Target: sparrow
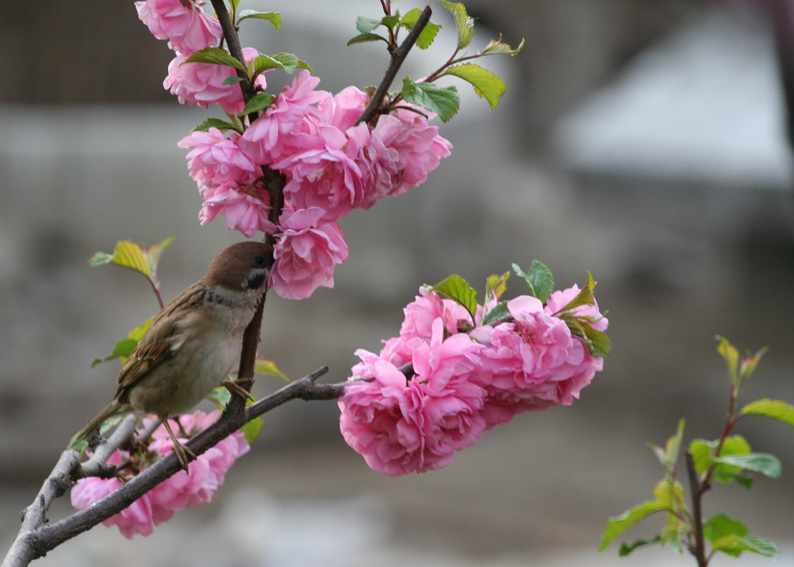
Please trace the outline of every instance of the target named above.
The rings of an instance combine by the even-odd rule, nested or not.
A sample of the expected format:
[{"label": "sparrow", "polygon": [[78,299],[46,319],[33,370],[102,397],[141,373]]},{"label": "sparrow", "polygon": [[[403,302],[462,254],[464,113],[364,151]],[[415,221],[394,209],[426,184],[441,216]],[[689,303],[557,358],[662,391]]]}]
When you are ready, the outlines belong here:
[{"label": "sparrow", "polygon": [[[197,457],[179,442],[168,422],[168,418],[187,413],[221,383],[233,390],[236,385],[227,378],[240,354],[242,336],[267,288],[267,283],[273,259],[271,246],[256,242],[243,242],[228,247],[213,259],[204,277],[186,289],[159,313],[124,363],[116,380],[118,386],[113,401],[84,426],[74,437],[74,441],[86,439],[110,417],[129,412],[138,412],[157,415],[168,432],[181,467],[187,472],[189,460]],[[237,386],[238,393],[248,394],[245,390]]]}]

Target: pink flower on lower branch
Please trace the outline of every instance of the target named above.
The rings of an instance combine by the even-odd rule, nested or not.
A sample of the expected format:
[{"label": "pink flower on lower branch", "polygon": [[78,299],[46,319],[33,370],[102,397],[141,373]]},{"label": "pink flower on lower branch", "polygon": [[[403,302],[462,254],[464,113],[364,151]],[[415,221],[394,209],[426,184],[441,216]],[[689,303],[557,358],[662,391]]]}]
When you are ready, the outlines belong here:
[{"label": "pink flower on lower branch", "polygon": [[487,390],[484,413],[489,428],[511,420],[513,416],[526,411],[540,411],[555,405],[570,405],[603,365],[603,360],[592,356],[582,340],[573,336],[564,321],[547,313],[539,300],[529,296],[520,296],[507,303],[512,321],[492,327],[478,327],[470,334],[484,345],[482,353],[483,367],[475,381]]},{"label": "pink flower on lower branch", "polygon": [[283,232],[276,244],[274,251],[275,262],[271,275],[272,285],[278,295],[286,299],[306,299],[320,286],[332,288],[334,284],[333,275],[335,265],[345,262],[348,257],[348,249],[341,229],[337,223],[321,221],[325,212],[317,207],[295,211],[285,210],[280,220],[280,226]]},{"label": "pink flower on lower branch", "polygon": [[483,406],[484,390],[468,380],[479,364],[480,345],[464,334],[455,335],[444,340],[444,322],[438,317],[432,325],[432,338],[416,348],[413,354],[413,373],[408,379],[392,362],[361,349],[356,353],[363,361],[353,368],[351,378],[338,402],[341,411],[340,428],[347,443],[362,455],[372,469],[393,476],[442,468],[452,461],[454,452],[474,444],[485,428],[485,421],[480,412]]},{"label": "pink flower on lower branch", "polygon": [[[237,431],[200,455],[189,464],[189,474],[180,470],[134,502],[129,507],[104,521],[105,527],[118,526],[122,534],[129,539],[138,534],[146,536],[153,532],[154,527],[170,519],[176,510],[210,501],[225,479],[225,474],[238,458],[248,452],[250,448],[242,431]],[[72,506],[83,509],[103,498],[122,486],[122,480],[118,477],[107,479],[93,477],[80,479],[71,492]],[[190,437],[217,421],[221,411],[217,410],[208,414],[198,411],[173,421],[172,428],[177,432],[184,432]],[[160,426],[153,434],[148,449],[152,454],[162,457],[173,451],[171,442],[164,427]],[[118,465],[130,458],[129,452],[116,451],[107,462]],[[138,465],[141,471],[147,467],[145,460]]]}]

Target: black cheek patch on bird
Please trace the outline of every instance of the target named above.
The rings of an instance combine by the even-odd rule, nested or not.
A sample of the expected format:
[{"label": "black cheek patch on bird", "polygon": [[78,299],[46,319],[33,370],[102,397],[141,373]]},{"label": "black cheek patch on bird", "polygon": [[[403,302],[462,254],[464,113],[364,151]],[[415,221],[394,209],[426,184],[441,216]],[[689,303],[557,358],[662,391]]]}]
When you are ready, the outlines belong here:
[{"label": "black cheek patch on bird", "polygon": [[266,273],[258,273],[248,277],[246,284],[246,289],[257,289],[261,287],[265,283],[266,279]]}]

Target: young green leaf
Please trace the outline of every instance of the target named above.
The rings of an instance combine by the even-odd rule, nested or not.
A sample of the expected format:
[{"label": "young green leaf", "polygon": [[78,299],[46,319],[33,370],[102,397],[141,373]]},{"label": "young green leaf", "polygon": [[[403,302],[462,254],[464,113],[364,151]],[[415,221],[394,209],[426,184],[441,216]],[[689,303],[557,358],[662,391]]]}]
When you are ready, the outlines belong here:
[{"label": "young green leaf", "polygon": [[482,321],[482,325],[490,325],[501,319],[508,317],[510,314],[506,302],[500,302],[492,309],[485,316]]},{"label": "young green leaf", "polygon": [[499,41],[491,40],[481,52],[482,55],[505,54],[512,56],[517,55],[522,49],[525,44],[525,40],[523,37],[520,44],[517,48],[513,49],[507,44],[501,42],[501,36]]},{"label": "young green leaf", "polygon": [[282,372],[272,360],[260,359],[255,360],[254,370],[255,374],[276,376],[288,382],[291,380]]},{"label": "young green leaf", "polygon": [[578,307],[585,305],[589,305],[591,306],[595,304],[595,299],[593,293],[597,283],[592,279],[592,275],[588,270],[587,275],[587,281],[574,299],[561,309],[558,313],[569,311],[572,311]]},{"label": "young green leaf", "polygon": [[525,274],[517,264],[512,264],[513,271],[520,277],[524,279],[529,287],[531,295],[544,303],[554,290],[554,281],[552,273],[546,265],[537,260],[533,260],[529,272]]},{"label": "young green leaf", "polygon": [[356,21],[356,27],[357,31],[361,34],[369,34],[381,25],[381,19],[376,19],[368,18],[361,16],[359,16]]},{"label": "young green leaf", "polygon": [[628,556],[633,551],[641,547],[662,543],[662,535],[658,535],[651,539],[640,539],[635,541],[630,544],[622,543],[619,549],[619,556],[622,557]]},{"label": "young green leaf", "polygon": [[667,506],[660,502],[656,501],[646,501],[631,508],[622,514],[608,519],[607,525],[599,547],[599,553],[608,548],[611,542],[619,535],[641,520],[654,513],[667,510]]},{"label": "young green leaf", "polygon": [[746,537],[749,531],[745,524],[722,513],[720,513],[710,518],[703,523],[703,534],[709,541],[713,542],[728,535],[736,535],[742,537]]},{"label": "young green leaf", "polygon": [[477,95],[481,98],[485,98],[492,111],[498,104],[500,99],[506,92],[507,88],[506,84],[495,74],[475,64],[469,63],[464,63],[448,68],[443,74],[458,77],[470,83],[473,87]]},{"label": "young green leaf", "polygon": [[434,113],[436,113],[443,122],[447,122],[453,118],[459,109],[460,101],[459,95],[455,86],[445,87],[439,87],[431,83],[422,82],[418,83],[413,82],[409,77],[405,77],[403,82],[402,95],[406,102],[412,103],[421,106]]},{"label": "young green leaf", "polygon": [[[748,477],[742,472],[742,468],[727,462],[719,462],[713,458],[719,441],[708,441],[701,439],[695,439],[690,443],[689,450],[692,455],[696,471],[699,475],[703,475],[710,466],[715,464],[712,477],[716,481],[727,484],[735,480],[745,486],[749,486]],[[739,435],[725,437],[719,457],[751,454],[751,448],[745,438]]]},{"label": "young green leaf", "polygon": [[742,469],[761,473],[771,478],[779,478],[782,471],[782,467],[778,458],[773,455],[766,453],[748,453],[750,454],[730,455],[726,455],[712,458],[713,462]]},{"label": "young green leaf", "polygon": [[240,77],[235,75],[236,76],[231,76],[226,78],[222,83],[222,84],[226,85],[230,84],[234,84],[238,83],[243,82],[246,80],[244,77]]},{"label": "young green leaf", "polygon": [[149,318],[141,325],[133,329],[128,333],[127,337],[117,342],[111,354],[103,358],[95,358],[90,365],[93,367],[100,363],[119,358],[122,365],[124,363],[131,352],[141,339],[153,321],[153,318]]},{"label": "young green leaf", "polygon": [[740,410],[740,414],[744,416],[749,415],[759,416],[777,420],[794,427],[794,406],[784,401],[768,399],[761,399],[749,403]]},{"label": "young green leaf", "polygon": [[191,130],[191,132],[200,131],[205,132],[212,128],[216,128],[221,131],[225,131],[232,130],[242,134],[236,125],[218,118],[209,118],[201,123]]},{"label": "young green leaf", "polygon": [[458,39],[457,50],[463,49],[471,43],[473,36],[474,23],[473,19],[468,16],[465,6],[461,3],[456,3],[441,1],[442,6],[451,13],[455,21]]},{"label": "young green leaf", "polygon": [[691,533],[691,531],[688,525],[680,520],[676,519],[663,527],[661,534],[662,544],[667,547],[669,547],[680,553],[683,551],[683,546],[682,541],[686,541],[687,536]]},{"label": "young green leaf", "polygon": [[718,337],[719,343],[717,350],[724,359],[728,367],[730,378],[730,384],[734,389],[738,384],[739,352],[725,337]]},{"label": "young green leaf", "polygon": [[595,329],[588,324],[582,324],[581,327],[583,330],[584,336],[583,338],[592,356],[599,358],[605,358],[609,356],[611,352],[611,341],[605,333]]},{"label": "young green leaf", "polygon": [[193,62],[229,66],[244,72],[246,71],[246,67],[239,61],[225,50],[215,47],[208,47],[193,54],[186,59],[185,63],[189,63]]},{"label": "young green leaf", "polygon": [[501,275],[493,274],[486,279],[486,296],[487,300],[493,299],[499,299],[507,289],[507,283],[506,283],[510,276],[510,272],[506,272]]},{"label": "young green leaf", "polygon": [[98,252],[89,260],[89,266],[94,267],[109,264],[113,264],[131,269],[140,273],[149,278],[154,279],[158,262],[163,250],[174,241],[174,237],[169,237],[160,243],[151,247],[145,251],[137,244],[129,241],[120,241],[116,244],[113,254]]},{"label": "young green leaf", "polygon": [[470,314],[472,323],[475,322],[477,307],[477,292],[460,275],[454,274],[432,287],[431,291],[444,295],[462,305]]},{"label": "young green leaf", "polygon": [[248,100],[242,113],[247,115],[252,113],[259,112],[266,109],[273,104],[274,98],[273,96],[267,93],[257,93]]},{"label": "young green leaf", "polygon": [[[423,50],[429,48],[433,42],[441,28],[441,26],[428,21],[425,27],[420,34],[415,45]],[[422,13],[422,10],[416,8],[411,10],[402,17],[399,22],[400,26],[410,30],[413,28]]]},{"label": "young green leaf", "polygon": [[225,409],[231,399],[231,392],[225,387],[221,386],[212,390],[205,398],[215,403],[218,408],[222,410]]},{"label": "young green leaf", "polygon": [[668,472],[672,470],[678,460],[686,422],[684,418],[681,418],[678,423],[676,434],[670,437],[667,441],[664,449],[655,445],[649,443],[649,447],[653,450],[662,465]]},{"label": "young green leaf", "polygon": [[281,15],[276,12],[262,12],[250,9],[247,9],[240,12],[238,21],[242,21],[246,19],[252,18],[265,20],[270,22],[277,31],[280,27],[281,23]]},{"label": "young green leaf", "polygon": [[378,34],[370,33],[365,34],[360,34],[352,38],[348,41],[346,45],[349,46],[360,43],[372,42],[377,41],[383,41],[388,43],[388,40],[384,37]]},{"label": "young green leaf", "polygon": [[779,555],[779,548],[772,542],[758,538],[747,538],[732,534],[716,540],[712,544],[713,551],[720,551],[734,557],[738,557],[745,551],[758,554],[770,558],[777,559]]},{"label": "young green leaf", "polygon": [[739,382],[740,386],[743,386],[747,379],[752,375],[764,354],[769,350],[766,346],[758,351],[753,355],[741,359],[739,370]]},{"label": "young green leaf", "polygon": [[[241,427],[241,429],[249,445],[253,445],[253,444],[259,435],[264,425],[263,417],[259,416],[251,420]],[[249,404],[253,402],[248,400]]]}]

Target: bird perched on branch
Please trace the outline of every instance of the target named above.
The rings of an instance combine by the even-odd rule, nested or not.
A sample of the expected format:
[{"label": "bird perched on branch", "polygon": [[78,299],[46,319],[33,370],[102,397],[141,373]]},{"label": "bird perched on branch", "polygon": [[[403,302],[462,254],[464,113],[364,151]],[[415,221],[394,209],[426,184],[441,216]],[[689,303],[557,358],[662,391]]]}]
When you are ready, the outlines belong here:
[{"label": "bird perched on branch", "polygon": [[[258,304],[265,292],[273,258],[271,246],[256,242],[242,242],[225,249],[211,263],[204,277],[184,291],[160,312],[123,365],[117,379],[118,388],[113,401],[79,431],[74,440],[86,439],[110,417],[132,411],[154,414],[162,421],[172,440],[175,453],[183,469],[188,471],[188,461],[197,457],[179,442],[167,421],[169,417],[187,413],[222,382],[234,390],[235,383],[224,382],[239,357],[244,330],[252,319]],[[237,385],[238,393],[248,394]]]}]

